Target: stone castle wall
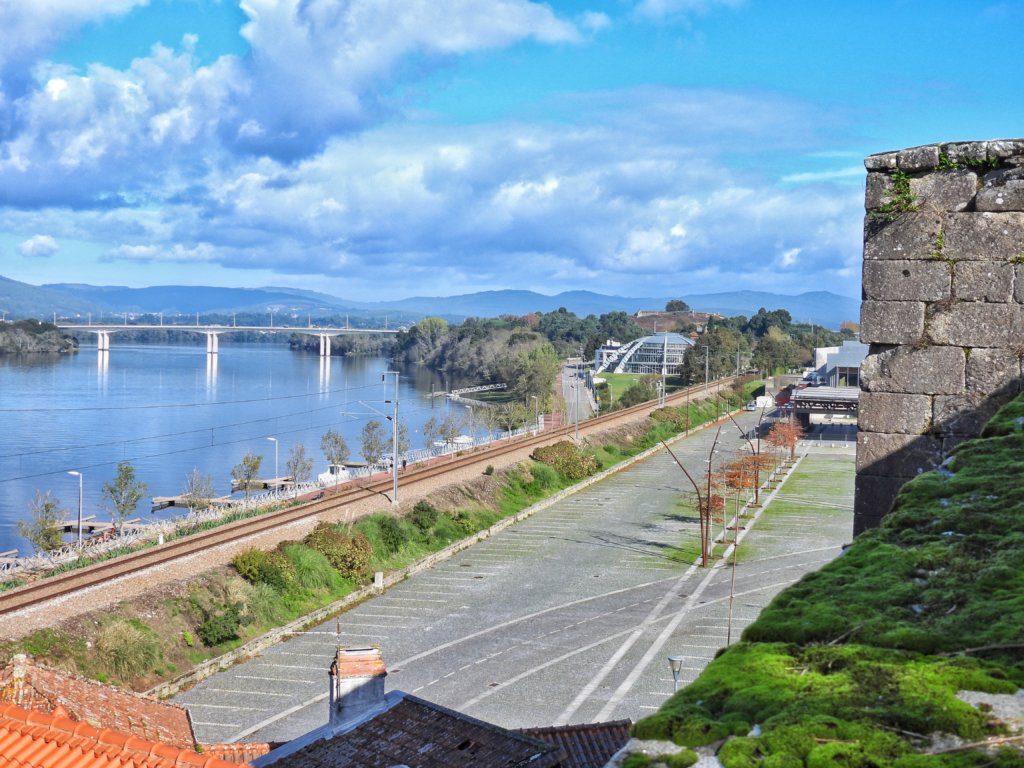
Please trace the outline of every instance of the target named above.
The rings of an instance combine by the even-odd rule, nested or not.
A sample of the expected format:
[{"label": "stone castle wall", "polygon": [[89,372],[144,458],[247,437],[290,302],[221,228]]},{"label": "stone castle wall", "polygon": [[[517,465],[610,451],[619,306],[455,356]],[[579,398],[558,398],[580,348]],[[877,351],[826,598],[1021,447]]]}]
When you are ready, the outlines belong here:
[{"label": "stone castle wall", "polygon": [[1002,404],[1020,392],[1024,351],[1024,139],[999,141],[935,144],[873,155],[864,160],[867,169],[861,338],[871,348],[862,368],[855,511],[855,533],[878,524],[902,484],[919,473],[936,467],[955,444],[978,434],[987,418]]}]

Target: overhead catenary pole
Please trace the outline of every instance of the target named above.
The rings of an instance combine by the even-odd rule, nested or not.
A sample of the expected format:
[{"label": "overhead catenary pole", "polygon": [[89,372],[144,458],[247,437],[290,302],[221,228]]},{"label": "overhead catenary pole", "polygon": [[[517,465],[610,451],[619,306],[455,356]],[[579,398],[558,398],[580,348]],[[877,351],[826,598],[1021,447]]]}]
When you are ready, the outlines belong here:
[{"label": "overhead catenary pole", "polygon": [[386,375],[394,375],[394,397],[392,401],[385,399],[385,403],[393,402],[392,432],[392,481],[393,486],[392,491],[392,505],[397,507],[398,503],[398,438],[399,416],[399,372],[395,371],[386,371],[382,376],[382,382],[386,382]]},{"label": "overhead catenary pole", "polygon": [[278,441],[276,437],[267,437],[267,440],[273,442],[275,447],[275,480],[279,478],[278,459]]},{"label": "overhead catenary pole", "polygon": [[705,383],[704,388],[705,396],[707,395],[709,383],[709,345],[701,345],[705,350]]}]

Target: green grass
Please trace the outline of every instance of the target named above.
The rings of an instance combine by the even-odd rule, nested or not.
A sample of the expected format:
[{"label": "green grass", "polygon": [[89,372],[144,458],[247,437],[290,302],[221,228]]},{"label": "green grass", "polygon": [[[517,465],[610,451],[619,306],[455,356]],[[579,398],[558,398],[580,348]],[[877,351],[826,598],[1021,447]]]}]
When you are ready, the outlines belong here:
[{"label": "green grass", "polygon": [[[671,698],[659,712],[634,726],[637,737],[670,739],[691,747],[734,736],[718,753],[726,768],[765,766],[939,768],[1023,765],[1021,751],[923,754],[924,741],[913,734],[948,733],[970,742],[1001,734],[1003,729],[988,714],[957,699],[959,689],[1012,694],[1024,684],[1024,456],[1024,397],[1005,407],[987,426],[984,437],[959,446],[945,470],[923,474],[905,486],[880,529],[861,535],[843,555],[780,594],[745,631],[741,642],[721,654],[696,681]],[[842,470],[823,463],[821,475],[800,467],[791,480],[808,495],[842,481]],[[771,514],[784,516],[800,509],[798,501],[770,506]],[[745,736],[756,723],[762,731],[759,737]]]}]

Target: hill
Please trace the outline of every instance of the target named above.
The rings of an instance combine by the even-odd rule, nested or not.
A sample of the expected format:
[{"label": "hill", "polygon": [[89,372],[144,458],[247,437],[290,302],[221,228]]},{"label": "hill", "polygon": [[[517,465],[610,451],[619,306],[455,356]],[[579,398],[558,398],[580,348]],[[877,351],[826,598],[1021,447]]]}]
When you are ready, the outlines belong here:
[{"label": "hill", "polygon": [[[618,311],[634,314],[639,309],[663,309],[668,297],[629,297],[578,290],[549,295],[527,290],[493,290],[443,297],[420,296],[392,300],[356,301],[314,291],[283,287],[245,288],[170,285],[139,288],[64,283],[35,286],[0,277],[0,308],[17,317],[46,317],[56,310],[61,313],[153,313],[176,314],[250,312],[275,312],[318,317],[347,314],[363,318],[388,316],[394,323],[406,323],[430,315],[458,321],[470,316],[491,317],[553,311],[562,306],[581,316]],[[788,295],[753,290],[705,294],[689,294],[681,296],[694,310],[731,315],[751,315],[759,309],[787,309],[796,320],[814,322],[834,329],[844,320],[856,320],[859,315],[859,301],[825,291]]]}]

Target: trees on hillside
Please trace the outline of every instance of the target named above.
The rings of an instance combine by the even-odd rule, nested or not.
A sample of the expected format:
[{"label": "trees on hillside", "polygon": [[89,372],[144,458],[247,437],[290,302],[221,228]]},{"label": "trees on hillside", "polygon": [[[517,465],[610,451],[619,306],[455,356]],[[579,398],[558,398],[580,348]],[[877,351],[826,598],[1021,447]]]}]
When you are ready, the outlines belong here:
[{"label": "trees on hillside", "polygon": [[689,306],[685,301],[678,299],[671,299],[666,303],[665,310],[667,312],[685,312],[690,310]]},{"label": "trees on hillside", "polygon": [[[703,334],[694,346],[687,349],[678,372],[687,384],[703,383],[705,378],[705,361],[707,356],[708,377],[712,380],[733,374],[737,366],[737,352],[741,369],[745,366],[750,354],[749,343],[742,333],[729,327],[715,326]],[[705,345],[709,348],[705,354]]]},{"label": "trees on hillside", "polygon": [[380,462],[387,449],[386,437],[381,422],[374,419],[367,422],[364,426],[361,433],[361,450],[364,460],[371,465]]}]

